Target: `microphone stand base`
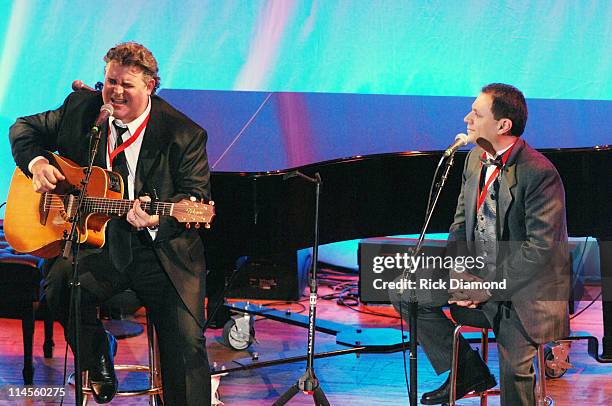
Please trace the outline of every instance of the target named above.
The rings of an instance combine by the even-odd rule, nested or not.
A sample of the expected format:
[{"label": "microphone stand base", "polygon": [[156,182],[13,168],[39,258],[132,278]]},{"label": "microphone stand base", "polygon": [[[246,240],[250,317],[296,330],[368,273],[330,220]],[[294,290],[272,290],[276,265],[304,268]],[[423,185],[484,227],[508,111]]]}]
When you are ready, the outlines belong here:
[{"label": "microphone stand base", "polygon": [[319,381],[313,369],[307,369],[305,373],[298,380],[295,384],[291,387],[273,403],[273,406],[280,406],[284,405],[300,391],[304,392],[305,394],[313,396],[314,401],[316,406],[330,406],[329,402],[319,384]]}]

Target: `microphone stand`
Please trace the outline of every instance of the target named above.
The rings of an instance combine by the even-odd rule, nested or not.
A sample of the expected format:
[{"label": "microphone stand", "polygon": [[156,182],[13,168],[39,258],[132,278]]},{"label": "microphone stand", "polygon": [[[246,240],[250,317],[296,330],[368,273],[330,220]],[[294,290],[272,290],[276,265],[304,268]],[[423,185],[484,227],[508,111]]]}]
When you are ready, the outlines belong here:
[{"label": "microphone stand", "polygon": [[94,161],[98,148],[100,140],[100,132],[98,127],[93,127],[90,133],[92,138],[93,143],[90,147],[90,153],[88,165],[84,172],[85,176],[80,182],[80,189],[75,204],[75,209],[74,214],[71,219],[72,220],[70,233],[64,237],[64,247],[62,255],[63,259],[68,259],[72,253],[72,259],[73,275],[72,275],[70,299],[70,312],[71,316],[68,321],[68,326],[73,325],[73,340],[74,346],[73,350],[74,358],[75,377],[74,381],[75,387],[75,404],[79,405],[83,404],[82,372],[80,360],[80,340],[79,340],[81,320],[80,310],[81,298],[81,285],[79,280],[78,267],[78,254],[80,246],[78,226],[81,221],[82,215],[82,206],[86,196]]},{"label": "microphone stand", "polygon": [[317,272],[319,233],[318,225],[319,221],[319,206],[320,188],[322,181],[319,173],[317,172],[314,178],[309,177],[298,171],[294,171],[287,174],[283,175],[283,180],[297,176],[316,185],[315,192],[315,207],[314,230],[313,257],[309,283],[310,290],[308,335],[306,371],[298,380],[295,384],[291,387],[274,402],[272,406],[279,406],[284,405],[300,391],[313,396],[316,406],[329,406],[329,402],[320,386],[313,367],[314,359],[315,326],[316,318],[317,286]]},{"label": "microphone stand", "polygon": [[[410,354],[409,363],[410,376],[409,393],[409,398],[410,406],[417,406],[417,322],[418,302],[416,289],[410,289],[409,300],[409,325],[410,337],[409,350]],[[453,151],[446,163],[441,179],[435,186],[435,191],[433,201],[431,199],[431,192],[427,204],[425,221],[416,245],[412,251],[411,255],[416,256],[420,253],[427,229],[433,215],[434,210],[446,181],[451,168],[454,162],[454,157],[455,151]],[[416,287],[416,269],[412,269],[410,273],[410,286]],[[446,157],[444,154],[439,161],[434,176],[435,183],[435,176]]]}]

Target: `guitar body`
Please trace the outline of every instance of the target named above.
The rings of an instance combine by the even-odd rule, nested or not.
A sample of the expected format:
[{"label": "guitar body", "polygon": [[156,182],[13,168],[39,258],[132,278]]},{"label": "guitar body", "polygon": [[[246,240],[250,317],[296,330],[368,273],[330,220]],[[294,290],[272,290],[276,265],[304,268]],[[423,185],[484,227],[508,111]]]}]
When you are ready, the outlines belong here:
[{"label": "guitar body", "polygon": [[[12,178],[7,201],[4,225],[7,242],[17,251],[47,258],[58,256],[63,248],[63,238],[69,234],[72,225],[69,221],[72,205],[77,200],[73,193],[79,188],[81,180],[85,178],[84,168],[80,167],[67,159],[54,155],[56,166],[67,179],[58,183],[54,191],[43,194],[38,193],[33,190],[31,179],[26,177],[20,169],[16,168]],[[94,167],[90,179],[87,196],[123,199],[123,184],[120,175],[99,167]],[[79,227],[80,242],[96,247],[102,247],[105,242],[105,227],[111,216],[100,213],[90,213],[85,215]]]}]

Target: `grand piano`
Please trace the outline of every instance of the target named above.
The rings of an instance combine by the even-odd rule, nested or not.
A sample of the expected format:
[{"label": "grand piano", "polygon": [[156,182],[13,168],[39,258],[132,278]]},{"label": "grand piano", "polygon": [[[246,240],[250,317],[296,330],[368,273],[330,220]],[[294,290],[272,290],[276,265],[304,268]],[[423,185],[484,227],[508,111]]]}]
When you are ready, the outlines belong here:
[{"label": "grand piano", "polygon": [[[350,157],[272,172],[212,172],[212,184],[217,216],[212,228],[201,233],[206,243],[208,269],[222,273],[234,268],[237,258],[244,256],[291,257],[296,250],[312,246],[314,219],[314,185],[296,177],[288,178],[284,175],[297,170],[311,177],[318,172],[322,179],[320,202],[320,244],[352,239],[401,234],[420,233],[431,179],[442,151],[429,152],[404,152]],[[610,246],[612,239],[612,181],[610,175],[612,164],[612,145],[602,147],[540,150],[557,168],[564,182],[566,193],[568,231],[571,236],[593,236],[599,241],[603,294],[604,334],[602,359],[612,360],[612,250]],[[447,232],[452,220],[461,183],[460,179],[466,152],[457,152],[455,162],[427,232]],[[209,284],[208,291],[220,291],[222,287]]]}]

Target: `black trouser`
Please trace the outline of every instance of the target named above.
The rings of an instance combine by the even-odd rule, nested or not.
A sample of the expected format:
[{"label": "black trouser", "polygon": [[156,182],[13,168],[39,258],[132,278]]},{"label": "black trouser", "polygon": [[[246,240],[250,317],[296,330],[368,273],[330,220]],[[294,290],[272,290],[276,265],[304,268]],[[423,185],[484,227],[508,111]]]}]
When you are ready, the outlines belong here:
[{"label": "black trouser", "polygon": [[[79,255],[79,272],[82,289],[80,344],[82,370],[90,369],[103,350],[106,338],[102,323],[97,318],[96,305],[129,288],[133,290],[147,309],[149,318],[154,324],[158,335],[165,405],[210,405],[210,373],[202,327],[186,307],[168,276],[163,269],[144,231],[132,235],[132,249],[133,261],[126,271],[119,272],[112,266],[106,249],[85,249]],[[69,288],[72,272],[71,260],[58,259],[46,276],[45,287],[48,303],[65,329],[65,336],[73,349],[73,330],[67,325],[70,293]]]}]

